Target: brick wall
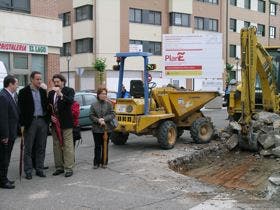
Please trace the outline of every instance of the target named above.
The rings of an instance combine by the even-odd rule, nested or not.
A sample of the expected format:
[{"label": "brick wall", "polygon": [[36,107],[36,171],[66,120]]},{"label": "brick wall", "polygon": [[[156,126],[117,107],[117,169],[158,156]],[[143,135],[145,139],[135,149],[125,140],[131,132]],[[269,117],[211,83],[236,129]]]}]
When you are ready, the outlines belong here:
[{"label": "brick wall", "polygon": [[46,60],[47,60],[46,64],[47,62],[47,75],[46,75],[48,79],[48,87],[51,87],[52,85],[52,84],[51,80],[53,75],[59,73],[60,73],[60,55],[56,54],[48,54]]},{"label": "brick wall", "polygon": [[31,0],[31,15],[36,16],[40,16],[54,18],[58,18],[58,1],[61,1],[59,0]]}]

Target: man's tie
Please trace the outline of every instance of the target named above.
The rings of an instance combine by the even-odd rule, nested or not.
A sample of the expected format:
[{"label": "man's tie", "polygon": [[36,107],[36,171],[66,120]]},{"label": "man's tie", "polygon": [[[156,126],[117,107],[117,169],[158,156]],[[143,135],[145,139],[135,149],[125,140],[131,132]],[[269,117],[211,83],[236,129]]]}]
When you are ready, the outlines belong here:
[{"label": "man's tie", "polygon": [[57,95],[55,99],[54,106],[55,112],[58,112],[58,101],[60,98],[61,97]]}]

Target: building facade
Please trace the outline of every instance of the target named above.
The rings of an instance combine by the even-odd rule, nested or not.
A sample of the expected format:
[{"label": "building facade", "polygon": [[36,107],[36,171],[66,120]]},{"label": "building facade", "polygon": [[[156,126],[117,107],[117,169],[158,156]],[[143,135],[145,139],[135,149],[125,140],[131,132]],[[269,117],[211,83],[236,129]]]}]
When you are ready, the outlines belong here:
[{"label": "building facade", "polygon": [[235,71],[233,76],[239,80],[241,79],[241,71],[238,71],[241,69],[239,59],[240,61],[240,31],[243,27],[247,27],[251,25],[257,28],[258,41],[264,46],[280,46],[280,1],[270,0],[232,0],[228,1],[226,6],[228,13],[228,29],[224,31],[227,50],[225,50],[225,54],[226,62],[234,65],[234,69]]},{"label": "building facade", "polygon": [[[118,72],[112,70],[112,66],[116,64],[115,53],[120,52],[128,52],[136,45],[141,46],[142,50],[153,53],[149,63],[157,63],[157,70],[152,72],[153,79],[157,82],[159,86],[169,83],[185,87],[190,89],[194,87],[192,80],[183,78],[163,78],[162,43],[162,35],[169,33],[175,34],[198,33],[222,33],[223,39],[223,54],[224,64],[228,63],[234,65],[238,71],[240,52],[240,29],[245,26],[253,25],[258,28],[259,41],[264,45],[280,45],[279,20],[280,22],[279,1],[273,0],[183,0],[151,0],[147,1],[129,0],[61,0],[59,3],[59,12],[63,22],[63,44],[60,61],[61,69],[70,79],[70,85],[79,89],[96,89],[95,74],[92,67],[92,64],[96,58],[106,58],[107,69],[106,74],[107,87],[112,90],[116,90],[117,84]],[[130,70],[126,72],[124,82],[127,87],[131,79],[142,78],[143,63],[141,59],[136,59],[132,58],[126,62],[126,68]],[[76,72],[83,73],[78,76]],[[217,79],[223,80],[223,77]]]},{"label": "building facade", "polygon": [[4,64],[8,72],[17,76],[21,87],[29,83],[29,76],[31,72],[35,70],[42,73],[44,82],[48,84],[51,82],[52,74],[60,72],[60,49],[62,45],[62,24],[58,17],[58,8],[56,0],[0,0],[0,26],[1,30],[0,35],[0,59]]}]

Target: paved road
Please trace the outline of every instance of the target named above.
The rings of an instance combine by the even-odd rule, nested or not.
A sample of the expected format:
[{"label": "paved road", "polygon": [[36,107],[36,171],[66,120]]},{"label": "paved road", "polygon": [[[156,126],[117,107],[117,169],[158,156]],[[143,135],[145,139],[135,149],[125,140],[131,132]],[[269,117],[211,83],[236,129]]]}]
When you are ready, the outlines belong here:
[{"label": "paved road", "polygon": [[[46,171],[47,178],[41,178],[34,176],[32,180],[22,179],[20,184],[18,176],[19,143],[17,142],[14,150],[9,174],[11,179],[16,180],[16,190],[6,190],[0,189],[0,209],[211,209],[215,208],[222,209],[229,208],[233,209],[248,208],[274,208],[273,204],[268,202],[255,200],[253,201],[244,199],[236,194],[217,187],[208,185],[200,182],[192,178],[178,174],[168,168],[167,161],[194,152],[196,146],[192,143],[188,132],[186,131],[173,150],[161,150],[155,138],[151,136],[139,137],[132,135],[129,137],[128,144],[124,146],[109,145],[109,167],[105,169],[92,170],[93,150],[93,141],[90,129],[82,133],[84,141],[77,149],[76,153],[76,165],[73,176],[69,178],[62,176],[55,177],[51,175],[54,169],[52,150],[52,138],[48,137],[48,145],[47,149],[46,164],[51,167]],[[227,122],[225,120],[226,117],[225,110],[204,110],[205,114],[211,116],[217,128],[221,128],[225,126]]]}]

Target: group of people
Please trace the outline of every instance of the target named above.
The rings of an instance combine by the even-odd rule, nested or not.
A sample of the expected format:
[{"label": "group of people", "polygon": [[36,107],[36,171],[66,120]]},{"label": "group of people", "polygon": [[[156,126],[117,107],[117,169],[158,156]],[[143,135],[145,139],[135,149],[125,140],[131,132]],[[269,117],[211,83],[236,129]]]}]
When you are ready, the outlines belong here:
[{"label": "group of people", "polygon": [[[53,87],[48,93],[46,89],[42,87],[42,77],[41,73],[37,71],[33,71],[30,76],[30,84],[20,90],[17,96],[18,81],[15,76],[9,75],[4,78],[4,87],[0,93],[0,188],[12,189],[15,188],[14,181],[9,180],[7,176],[13,146],[18,132],[18,128],[21,128],[24,144],[24,159],[23,157],[25,178],[29,180],[32,179],[32,173],[35,168],[35,174],[40,177],[46,177],[44,170],[44,164],[47,138],[49,126],[51,124],[52,130],[55,171],[52,175],[56,176],[62,174],[66,177],[73,176],[74,158],[75,154],[73,140],[73,115],[71,109],[74,100],[75,92],[72,88],[65,86],[66,80],[64,76],[60,74],[56,74],[52,77]],[[113,109],[112,104],[106,100],[107,88],[101,88],[97,90],[98,103],[91,105],[91,109],[90,117],[92,121],[92,128],[95,146],[94,168],[98,168],[101,164],[105,169],[108,162],[108,146],[106,145],[106,156],[104,162],[104,155],[103,146],[104,136],[105,132],[108,145],[108,137],[112,129],[110,122],[115,116]]]}]

